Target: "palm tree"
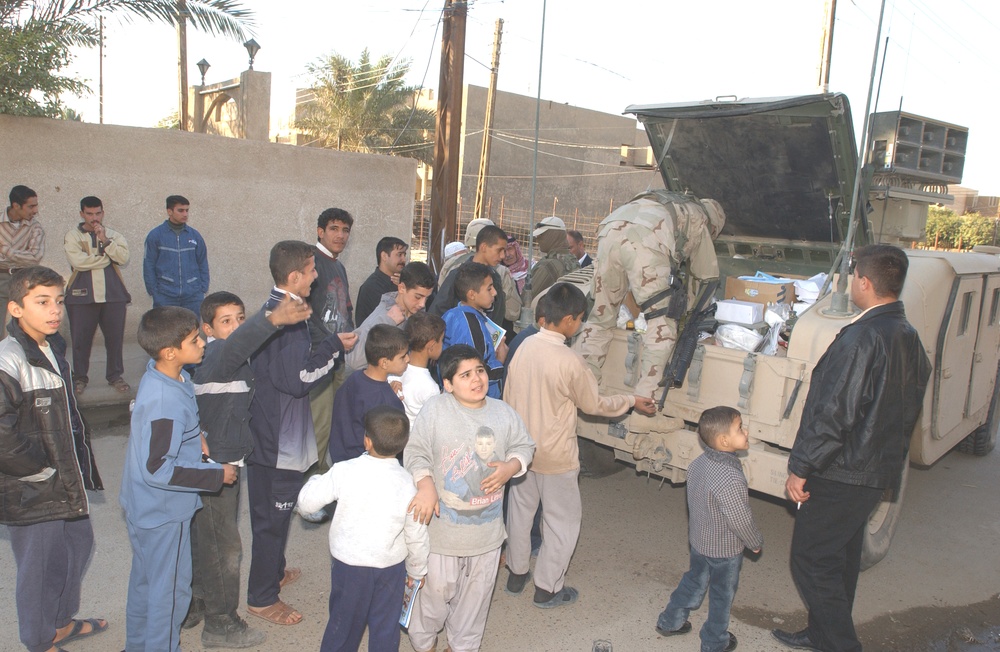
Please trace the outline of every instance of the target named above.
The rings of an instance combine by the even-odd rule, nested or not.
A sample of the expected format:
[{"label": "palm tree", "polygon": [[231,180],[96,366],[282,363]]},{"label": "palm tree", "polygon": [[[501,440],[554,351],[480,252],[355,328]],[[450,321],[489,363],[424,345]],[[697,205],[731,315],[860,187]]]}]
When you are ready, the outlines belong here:
[{"label": "palm tree", "polygon": [[62,120],[70,121],[83,122],[83,116],[79,113],[73,109],[69,107],[63,107],[60,116]]},{"label": "palm tree", "polygon": [[79,95],[88,92],[89,88],[78,80],[57,74],[73,60],[70,48],[74,46],[93,47],[99,45],[99,33],[95,18],[99,15],[117,15],[128,21],[139,19],[162,22],[175,26],[183,19],[191,23],[193,27],[210,33],[243,40],[252,24],[253,13],[238,0],[0,0],[0,113],[59,117],[62,108],[60,97],[65,91]]},{"label": "palm tree", "polygon": [[296,119],[296,127],[313,137],[315,143],[323,147],[363,152],[403,155],[430,162],[433,154],[433,131],[435,123],[435,111],[415,107],[417,88],[404,85],[404,79],[409,70],[409,60],[393,63],[393,57],[383,55],[373,62],[366,48],[356,63],[336,53],[321,58],[306,67],[313,79],[311,88],[314,97],[302,110],[302,116]]}]

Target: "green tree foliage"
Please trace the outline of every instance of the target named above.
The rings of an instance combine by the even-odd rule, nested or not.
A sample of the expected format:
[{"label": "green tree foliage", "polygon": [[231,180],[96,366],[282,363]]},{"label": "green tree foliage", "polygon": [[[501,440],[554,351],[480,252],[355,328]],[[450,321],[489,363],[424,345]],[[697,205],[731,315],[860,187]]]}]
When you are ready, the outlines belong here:
[{"label": "green tree foliage", "polygon": [[314,99],[301,109],[301,114],[296,120],[296,126],[314,139],[315,143],[323,147],[352,151],[403,155],[429,162],[433,159],[433,132],[436,118],[434,111],[414,107],[417,88],[404,85],[404,79],[409,70],[410,61],[393,62],[391,56],[382,56],[373,62],[366,48],[356,63],[336,53],[321,58],[306,67],[311,76]]},{"label": "green tree foliage", "polygon": [[976,212],[966,214],[961,217],[961,225],[959,229],[962,248],[967,250],[977,245],[994,245],[995,221]]},{"label": "green tree foliage", "polygon": [[932,206],[928,210],[928,217],[926,225],[926,243],[928,247],[935,247],[943,249],[955,248],[959,235],[959,219],[953,210]]},{"label": "green tree foliage", "polygon": [[162,129],[171,129],[180,130],[180,123],[178,111],[173,111],[173,112],[162,118],[156,123],[155,128]]},{"label": "green tree foliage", "polygon": [[70,45],[86,36],[86,29],[78,30],[75,24],[45,24],[32,17],[20,24],[7,22],[6,17],[0,15],[0,113],[19,115],[59,117],[61,112],[60,96],[67,92],[80,95],[89,90],[84,82],[58,73],[71,63]]},{"label": "green tree foliage", "polygon": [[996,221],[991,218],[985,217],[978,213],[971,213],[960,216],[950,209],[940,207],[930,206],[928,213],[925,242],[927,247],[936,247],[940,249],[957,249],[968,250],[977,245],[992,245],[996,236]]},{"label": "green tree foliage", "polygon": [[62,117],[61,96],[66,93],[81,95],[91,90],[81,81],[61,73],[72,61],[71,47],[94,47],[99,44],[98,15],[118,16],[127,21],[141,19],[176,25],[182,13],[195,29],[242,40],[252,23],[253,13],[236,0],[0,0],[0,113],[35,116]]}]

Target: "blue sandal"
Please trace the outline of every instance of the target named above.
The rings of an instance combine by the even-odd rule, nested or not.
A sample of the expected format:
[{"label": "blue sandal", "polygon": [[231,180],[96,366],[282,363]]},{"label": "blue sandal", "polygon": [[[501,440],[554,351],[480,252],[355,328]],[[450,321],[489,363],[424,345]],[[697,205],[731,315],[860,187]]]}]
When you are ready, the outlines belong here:
[{"label": "blue sandal", "polygon": [[[57,641],[53,641],[53,645],[58,648],[64,644],[72,641],[82,639],[106,631],[109,626],[109,622],[96,618],[91,618],[82,620],[73,620],[73,627],[68,635]],[[85,632],[81,632],[86,624],[90,624],[92,630]]]}]

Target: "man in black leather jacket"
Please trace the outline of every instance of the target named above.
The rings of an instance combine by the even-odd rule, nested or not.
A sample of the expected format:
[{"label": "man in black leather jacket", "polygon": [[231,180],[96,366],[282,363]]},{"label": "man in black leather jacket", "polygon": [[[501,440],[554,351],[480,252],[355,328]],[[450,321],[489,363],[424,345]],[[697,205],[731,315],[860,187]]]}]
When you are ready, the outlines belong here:
[{"label": "man in black leather jacket", "polygon": [[789,647],[837,652],[862,650],[853,625],[852,610],[860,564],[864,526],[886,489],[897,489],[907,460],[910,439],[920,412],[931,367],[916,330],[907,322],[900,296],[909,263],[902,250],[889,245],[872,245],[856,250],[852,266],[851,297],[862,313],[841,330],[814,369],[798,433],[789,459],[786,489],[791,499],[799,503],[791,549],[792,576],[809,610],[808,628],[795,633],[773,630],[775,638]]}]

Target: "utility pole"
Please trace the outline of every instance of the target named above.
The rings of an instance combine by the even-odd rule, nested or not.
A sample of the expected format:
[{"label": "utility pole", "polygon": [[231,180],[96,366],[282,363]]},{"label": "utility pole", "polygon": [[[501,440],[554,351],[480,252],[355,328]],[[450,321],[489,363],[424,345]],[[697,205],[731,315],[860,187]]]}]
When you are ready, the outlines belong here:
[{"label": "utility pole", "polygon": [[492,128],[495,109],[495,100],[503,20],[497,18],[495,30],[491,68],[490,83],[487,98],[486,113],[484,123],[483,139],[477,184],[477,189],[474,215],[478,218],[484,217],[484,208],[486,181],[488,175],[490,154],[492,141]]},{"label": "utility pole", "polygon": [[821,93],[827,93],[829,89],[830,69],[831,65],[836,7],[836,0],[827,0],[825,4],[827,11],[825,21],[821,54],[821,61],[818,84]]},{"label": "utility pole", "polygon": [[186,0],[177,0],[178,21],[177,22],[179,83],[179,104],[178,117],[180,130],[188,130],[188,89],[187,66],[187,50],[186,27],[187,5]]},{"label": "utility pole", "polygon": [[459,160],[465,45],[465,32],[468,7],[466,0],[445,0],[443,14],[442,53],[438,91],[438,100],[435,141],[434,176],[432,181],[431,220],[428,253],[432,269],[441,270],[444,244],[456,234],[456,211],[458,195]]},{"label": "utility pole", "polygon": [[104,124],[104,99],[103,70],[104,48],[103,21],[103,16],[99,16],[99,124]]}]

